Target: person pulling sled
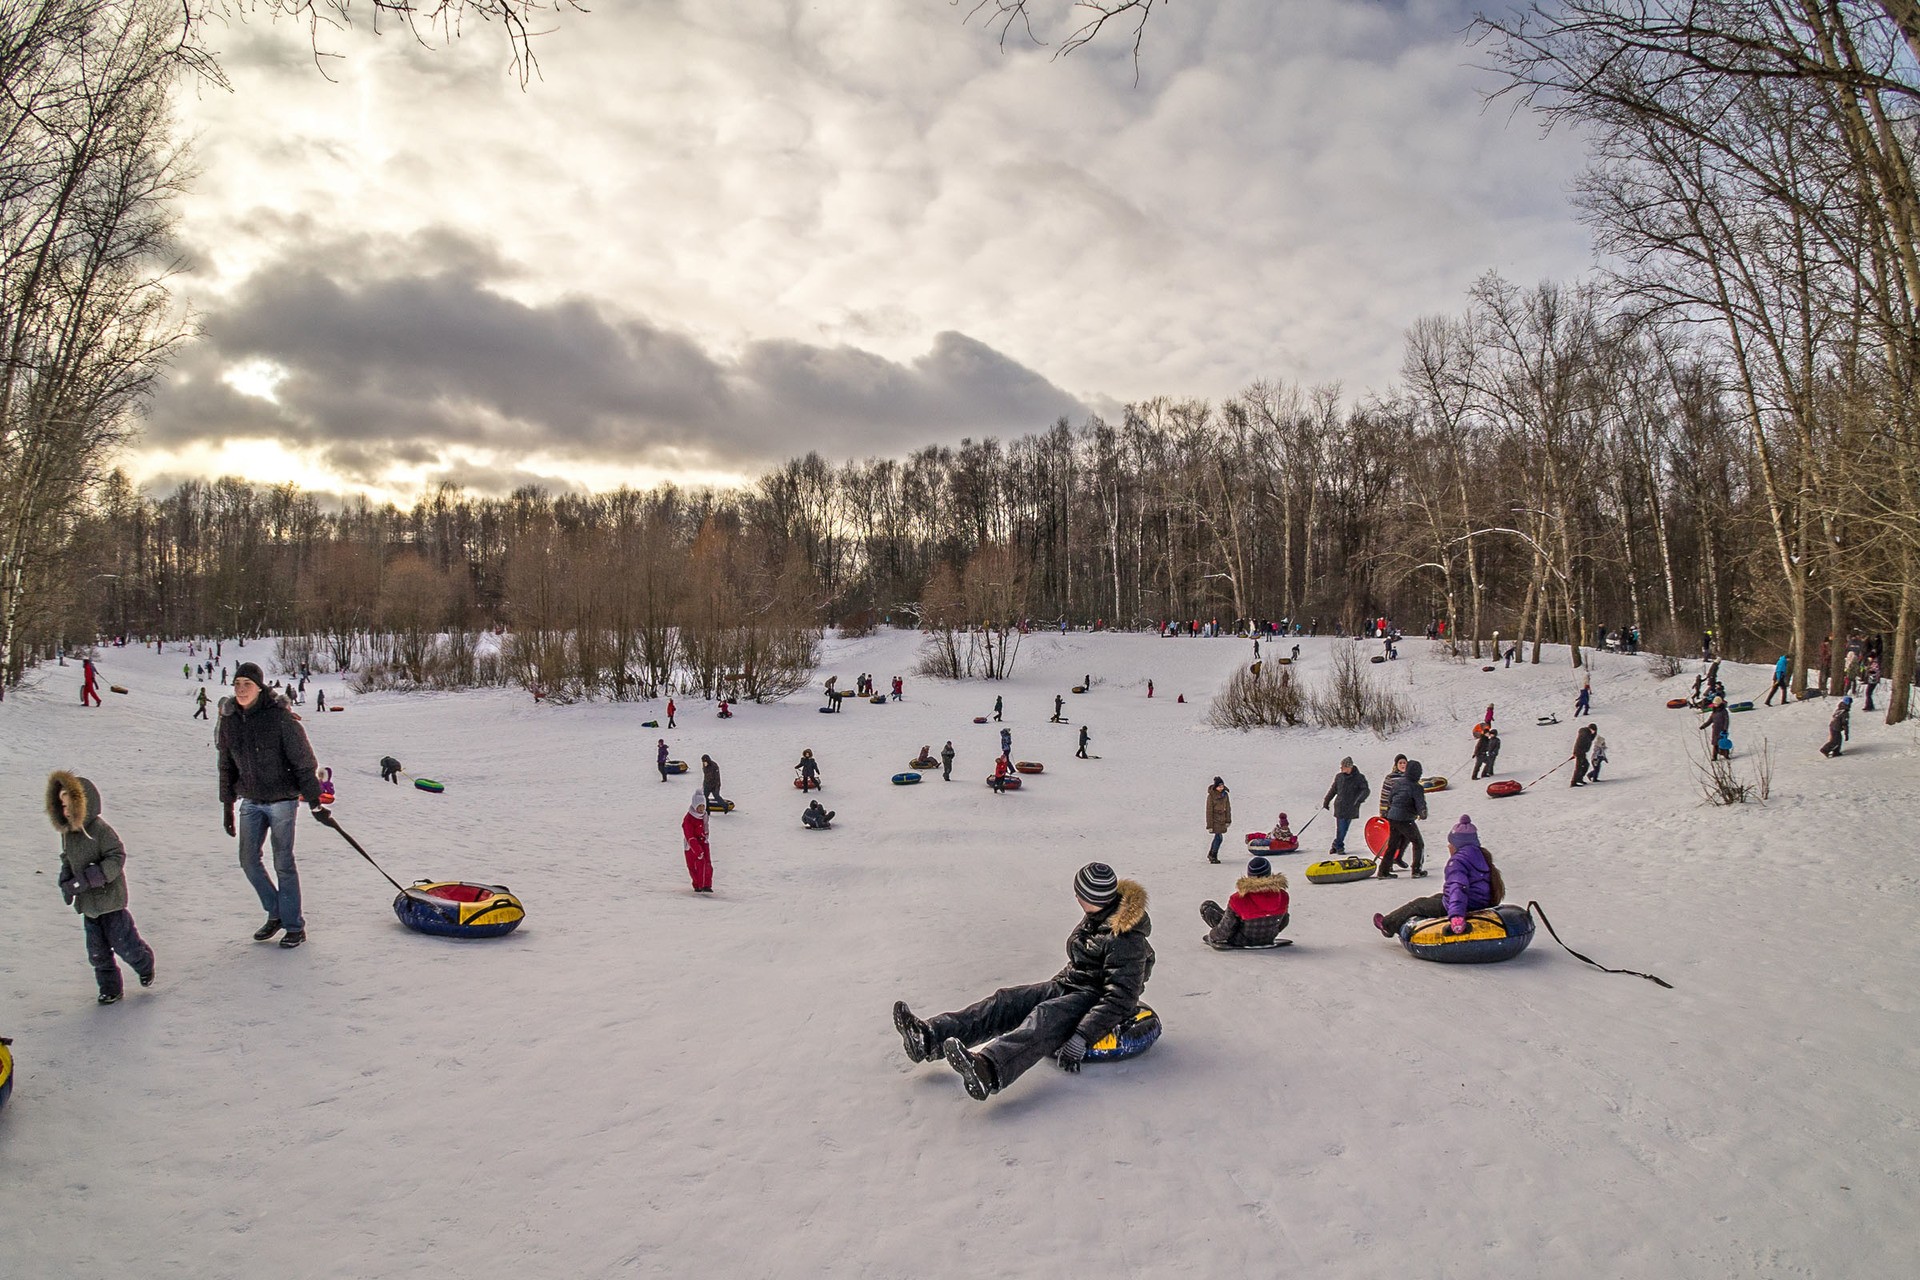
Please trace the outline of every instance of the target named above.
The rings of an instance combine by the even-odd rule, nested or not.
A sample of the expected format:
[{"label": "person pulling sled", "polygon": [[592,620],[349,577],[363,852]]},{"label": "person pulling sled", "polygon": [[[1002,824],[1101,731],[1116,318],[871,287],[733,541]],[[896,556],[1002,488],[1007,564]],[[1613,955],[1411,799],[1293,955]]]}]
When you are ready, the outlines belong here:
[{"label": "person pulling sled", "polygon": [[1077,1073],[1088,1048],[1127,1024],[1136,1014],[1154,963],[1146,889],[1135,881],[1119,879],[1109,865],[1097,862],[1084,865],[1074,878],[1074,892],[1083,916],[1067,939],[1067,965],[1046,982],[1003,988],[965,1009],[922,1020],[902,1000],[893,1006],[893,1023],[909,1059],[918,1064],[940,1055],[959,1074],[968,1095],[979,1102],[1002,1090],[1042,1059],[1052,1058],[1062,1070]]}]

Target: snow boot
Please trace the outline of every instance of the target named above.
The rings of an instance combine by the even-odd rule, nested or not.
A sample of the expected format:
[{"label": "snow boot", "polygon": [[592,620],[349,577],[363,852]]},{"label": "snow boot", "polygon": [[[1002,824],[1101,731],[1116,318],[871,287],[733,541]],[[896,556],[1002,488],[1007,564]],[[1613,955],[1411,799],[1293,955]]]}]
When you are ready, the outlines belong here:
[{"label": "snow boot", "polygon": [[153,984],[157,975],[156,969],[150,968],[148,972],[139,976],[140,985],[144,988],[150,988]]},{"label": "snow boot", "polygon": [[1376,912],[1372,919],[1373,926],[1380,932],[1382,936],[1390,938],[1394,936],[1385,926],[1384,914]]},{"label": "snow boot", "polygon": [[893,1007],[893,1025],[902,1038],[903,1048],[910,1061],[918,1064],[939,1055],[940,1049],[933,1041],[928,1025],[914,1016],[904,1001],[896,1001]]},{"label": "snow boot", "polygon": [[306,939],[305,929],[295,929],[287,931],[278,944],[284,949],[296,948],[302,945]]},{"label": "snow boot", "polygon": [[261,927],[253,935],[254,940],[259,941],[267,940],[280,931],[282,927],[281,923],[277,918],[269,917]]},{"label": "snow boot", "polygon": [[976,1101],[984,1101],[998,1089],[991,1063],[981,1055],[971,1053],[959,1038],[948,1038],[941,1049],[948,1063],[961,1077],[967,1094]]}]

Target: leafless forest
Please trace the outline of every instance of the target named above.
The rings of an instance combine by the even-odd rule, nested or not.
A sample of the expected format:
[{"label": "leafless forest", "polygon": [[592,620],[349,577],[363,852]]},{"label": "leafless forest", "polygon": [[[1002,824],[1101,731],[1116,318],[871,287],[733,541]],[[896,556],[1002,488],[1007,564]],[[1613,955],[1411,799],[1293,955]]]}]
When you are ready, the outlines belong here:
[{"label": "leafless forest", "polygon": [[[139,5],[0,2],[0,8],[119,14],[130,24],[121,98],[78,90],[112,60],[83,58],[85,23],[7,46],[7,182],[0,189],[6,364],[0,395],[0,650],[7,683],[56,649],[102,635],[287,634],[294,655],[404,687],[517,679],[560,697],[640,698],[670,687],[774,697],[806,678],[819,626],[921,625],[932,631],[931,670],[995,677],[1014,661],[1020,619],[1131,627],[1176,620],[1291,619],[1327,631],[1384,613],[1415,632],[1442,618],[1464,653],[1480,655],[1492,636],[1590,646],[1598,629],[1642,628],[1648,647],[1693,653],[1710,630],[1723,653],[1756,660],[1791,654],[1796,688],[1814,679],[1824,636],[1836,665],[1854,631],[1881,641],[1895,720],[1908,714],[1920,548],[1920,203],[1914,168],[1920,17],[1910,4],[1633,3],[1581,0],[1478,27],[1478,49],[1522,108],[1585,130],[1595,158],[1575,197],[1602,255],[1589,279],[1529,286],[1483,276],[1451,314],[1421,318],[1407,331],[1399,383],[1377,396],[1270,380],[1220,402],[1159,397],[1130,405],[1119,421],[1037,423],[1032,434],[834,464],[813,454],[787,461],[740,490],[425,496],[409,510],[363,504],[332,511],[296,489],[194,482],[167,496],[137,494],[109,466],[172,342],[162,309],[171,167],[155,85],[172,72]],[[504,631],[504,657],[481,662],[476,636]],[[117,196],[62,205],[73,188]],[[114,148],[80,145],[113,127]]]}]

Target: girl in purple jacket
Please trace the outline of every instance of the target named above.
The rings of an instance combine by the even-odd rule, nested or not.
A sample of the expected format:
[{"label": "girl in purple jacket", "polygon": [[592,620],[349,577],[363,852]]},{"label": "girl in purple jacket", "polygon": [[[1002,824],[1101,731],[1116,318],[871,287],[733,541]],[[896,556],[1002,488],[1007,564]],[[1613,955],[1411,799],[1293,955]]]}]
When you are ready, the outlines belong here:
[{"label": "girl in purple jacket", "polygon": [[1449,918],[1451,933],[1466,933],[1468,914],[1500,904],[1504,898],[1504,883],[1488,852],[1480,845],[1479,836],[1469,816],[1463,814],[1448,836],[1450,855],[1445,869],[1443,892],[1415,899],[1388,913],[1374,915],[1373,923],[1385,937],[1395,937],[1406,922],[1413,919]]}]

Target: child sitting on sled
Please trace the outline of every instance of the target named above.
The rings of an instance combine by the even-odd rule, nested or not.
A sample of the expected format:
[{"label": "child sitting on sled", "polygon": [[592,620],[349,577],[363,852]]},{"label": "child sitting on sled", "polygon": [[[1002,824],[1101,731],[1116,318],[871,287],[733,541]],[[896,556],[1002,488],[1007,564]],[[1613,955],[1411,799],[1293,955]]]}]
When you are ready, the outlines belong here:
[{"label": "child sitting on sled", "polygon": [[1289,922],[1290,899],[1286,878],[1273,872],[1269,860],[1257,855],[1248,862],[1246,875],[1239,879],[1225,909],[1212,900],[1201,903],[1200,914],[1210,929],[1204,940],[1216,949],[1230,949],[1273,946]]}]

